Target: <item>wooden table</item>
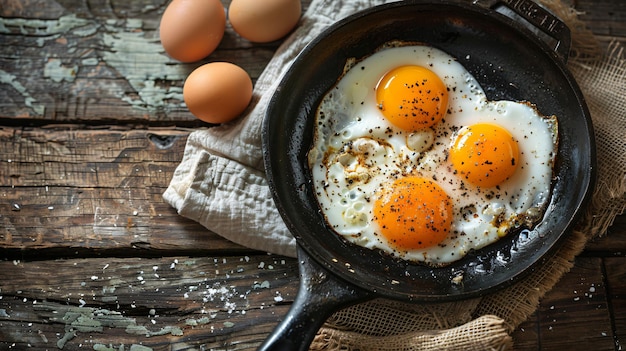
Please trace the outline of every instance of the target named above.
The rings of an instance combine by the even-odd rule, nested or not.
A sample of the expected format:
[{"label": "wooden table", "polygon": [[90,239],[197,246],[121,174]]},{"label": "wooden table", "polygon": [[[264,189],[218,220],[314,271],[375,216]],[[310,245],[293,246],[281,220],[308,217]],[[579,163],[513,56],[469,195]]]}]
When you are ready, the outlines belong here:
[{"label": "wooden table", "polygon": [[[161,197],[182,155],[188,133],[201,125],[181,103],[183,78],[201,63],[178,64],[162,55],[157,28],[167,0],[119,1],[88,1],[0,0],[0,258],[0,349],[69,350],[207,350],[211,349],[254,350],[289,309],[298,288],[297,260],[244,249],[178,215]],[[626,216],[618,217],[608,236],[589,244],[572,269],[542,301],[539,310],[513,334],[519,350],[619,350],[626,344]],[[576,0],[575,5],[605,46],[614,37],[626,44],[626,3],[621,0]],[[278,44],[255,45],[239,38],[229,28],[223,41],[209,60],[229,60],[245,68],[255,80],[272,56]]]}]

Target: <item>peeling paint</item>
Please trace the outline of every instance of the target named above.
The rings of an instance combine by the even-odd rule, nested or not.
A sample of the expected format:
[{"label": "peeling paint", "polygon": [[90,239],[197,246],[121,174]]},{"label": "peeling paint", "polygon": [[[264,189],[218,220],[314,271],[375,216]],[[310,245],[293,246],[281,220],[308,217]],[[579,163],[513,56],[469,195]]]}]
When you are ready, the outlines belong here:
[{"label": "peeling paint", "polygon": [[97,58],[93,57],[91,58],[87,58],[81,61],[81,65],[86,66],[96,66],[99,64],[99,60]]},{"label": "peeling paint", "polygon": [[[103,309],[84,307],[72,307],[57,309],[52,309],[41,306],[45,309],[50,309],[55,314],[61,315],[60,319],[51,318],[52,321],[59,320],[64,326],[64,331],[63,335],[57,342],[57,348],[62,349],[70,341],[81,333],[95,333],[102,332],[105,328],[123,328],[126,333],[133,335],[141,335],[148,337],[164,335],[183,336],[183,330],[177,326],[166,325],[157,330],[150,330],[145,326],[137,324],[137,319],[123,316],[121,312]],[[104,345],[98,347],[98,350],[104,350],[111,349],[112,346],[107,347]],[[119,350],[124,350],[122,345]]]},{"label": "peeling paint", "polygon": [[[123,95],[122,100],[139,109],[150,111],[165,107],[168,99],[183,101],[182,87],[166,87],[156,84],[160,80],[183,80],[188,73],[178,65],[171,65],[172,60],[163,53],[163,49],[158,38],[146,38],[144,32],[120,32],[112,34],[104,33],[103,38],[104,45],[111,49],[101,53],[104,61],[123,75],[138,94],[139,99]],[[109,31],[114,31],[117,27],[112,27]]]},{"label": "peeling paint", "polygon": [[5,33],[10,33],[14,32],[13,28],[21,34],[25,35],[40,36],[49,36],[59,34],[63,34],[78,28],[85,30],[85,27],[90,28],[94,25],[93,21],[86,19],[79,18],[74,14],[63,16],[55,20],[30,19],[20,18],[3,18],[3,24],[0,28],[0,32]]},{"label": "peeling paint", "polygon": [[33,97],[30,94],[24,86],[18,81],[16,76],[0,69],[0,84],[8,84],[23,96],[25,105],[30,108],[38,115],[43,115],[45,111],[45,106],[40,104],[36,104],[37,100]]},{"label": "peeling paint", "polygon": [[44,77],[49,78],[53,81],[58,83],[63,81],[72,82],[75,80],[78,69],[77,65],[70,66],[66,66],[62,64],[61,60],[57,59],[50,59],[44,67]]},{"label": "peeling paint", "polygon": [[[136,94],[129,94],[125,91],[112,92],[134,108],[147,112],[161,111],[175,104],[175,109],[184,106],[181,86],[172,86],[166,81],[180,81],[185,79],[190,71],[166,55],[157,35],[142,31],[143,23],[141,19],[110,20],[103,21],[79,18],[74,14],[51,20],[16,18],[5,18],[0,24],[0,33],[20,34],[34,37],[38,46],[44,47],[51,41],[55,41],[57,45],[65,45],[68,54],[76,53],[78,48],[75,38],[95,36],[100,43],[95,49],[98,57],[85,58],[81,63],[87,66],[94,66],[102,62],[116,71],[126,79]],[[79,68],[76,64],[63,63],[58,59],[50,58],[45,65],[43,75],[55,82],[74,82]],[[31,108],[39,115],[43,115],[46,107],[34,104],[36,100],[12,75],[1,71],[0,82],[10,84],[24,96],[26,106]]]}]

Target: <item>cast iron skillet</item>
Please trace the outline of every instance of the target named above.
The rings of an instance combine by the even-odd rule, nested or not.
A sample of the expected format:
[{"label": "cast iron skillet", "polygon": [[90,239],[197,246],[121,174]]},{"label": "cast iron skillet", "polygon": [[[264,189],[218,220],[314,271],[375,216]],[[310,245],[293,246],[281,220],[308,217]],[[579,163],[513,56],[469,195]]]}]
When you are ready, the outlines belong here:
[{"label": "cast iron skillet", "polygon": [[[540,269],[542,263],[550,257],[573,225],[593,186],[595,163],[593,135],[589,114],[581,92],[564,64],[569,50],[569,31],[563,23],[532,2],[516,0],[478,4],[455,1],[404,1],[375,7],[352,16],[335,24],[306,47],[284,77],[269,106],[263,127],[263,143],[265,167],[275,202],[286,224],[297,240],[301,275],[300,291],[288,315],[261,347],[262,350],[306,350],[316,332],[330,314],[339,308],[375,297],[417,302],[447,301],[480,296],[512,283],[532,269]],[[307,165],[307,152],[312,142],[314,114],[320,98],[336,83],[348,58],[365,58],[381,45],[392,40],[417,41],[439,48],[457,58],[477,79],[491,100],[531,101],[544,114],[558,116],[560,138],[551,201],[541,222],[533,230],[524,229],[469,255],[447,267],[435,269],[394,259],[374,251],[348,244],[328,228],[317,206]],[[527,29],[528,24],[521,17],[529,19],[539,31],[550,36],[543,38]],[[457,275],[463,275],[460,285],[450,282]],[[503,12],[517,13],[519,18],[513,20]]]}]

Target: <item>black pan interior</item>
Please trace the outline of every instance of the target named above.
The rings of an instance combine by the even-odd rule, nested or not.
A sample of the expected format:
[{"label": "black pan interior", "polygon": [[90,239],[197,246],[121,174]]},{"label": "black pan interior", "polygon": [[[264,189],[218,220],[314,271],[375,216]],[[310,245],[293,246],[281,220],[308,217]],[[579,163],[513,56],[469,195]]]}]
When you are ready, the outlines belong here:
[{"label": "black pan interior", "polygon": [[[407,1],[385,5],[362,12],[333,26],[304,50],[284,78],[268,109],[263,131],[266,170],[277,206],[287,225],[305,251],[330,272],[378,295],[404,300],[448,300],[476,296],[515,281],[532,267],[541,269],[536,263],[546,259],[571,228],[592,187],[594,168],[594,149],[589,114],[577,85],[554,53],[529,32],[495,11],[463,2],[438,2]],[[326,226],[315,199],[307,166],[306,155],[312,141],[314,113],[320,98],[338,79],[348,58],[364,58],[378,47],[391,40],[417,41],[439,48],[457,58],[477,79],[491,100],[526,100],[534,103],[543,114],[556,114],[559,119],[560,142],[552,199],[542,222],[533,229],[515,233],[444,268],[431,268],[398,260],[373,251],[348,244]],[[451,279],[459,275],[463,278],[459,284],[452,283]]]}]

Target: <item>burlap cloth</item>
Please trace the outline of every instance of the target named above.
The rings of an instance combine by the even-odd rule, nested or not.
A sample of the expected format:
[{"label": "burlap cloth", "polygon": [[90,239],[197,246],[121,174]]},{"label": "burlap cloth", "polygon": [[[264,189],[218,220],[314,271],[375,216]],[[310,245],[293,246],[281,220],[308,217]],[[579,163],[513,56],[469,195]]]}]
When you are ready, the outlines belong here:
[{"label": "burlap cloth", "polygon": [[[381,298],[344,309],[335,313],[318,333],[310,349],[341,350],[502,350],[514,347],[509,333],[536,311],[540,298],[573,266],[573,261],[590,239],[603,235],[616,217],[626,209],[626,67],[622,47],[615,42],[603,47],[579,19],[576,11],[557,0],[540,1],[571,28],[573,43],[568,67],[580,85],[592,115],[597,145],[598,177],[591,204],[583,218],[553,259],[516,284],[484,297],[451,303],[407,304]],[[163,196],[181,215],[199,222],[212,231],[245,246],[287,256],[295,256],[295,241],[284,225],[272,201],[263,170],[260,130],[266,106],[282,74],[304,46],[330,24],[354,12],[384,2],[380,0],[313,0],[296,30],[281,46],[256,83],[252,103],[242,117],[231,124],[194,131],[189,137],[183,158]]]}]

